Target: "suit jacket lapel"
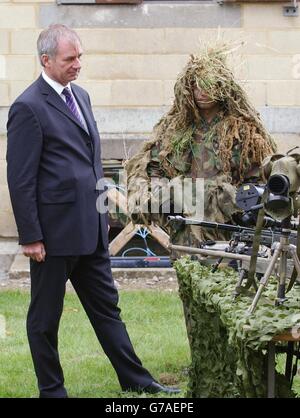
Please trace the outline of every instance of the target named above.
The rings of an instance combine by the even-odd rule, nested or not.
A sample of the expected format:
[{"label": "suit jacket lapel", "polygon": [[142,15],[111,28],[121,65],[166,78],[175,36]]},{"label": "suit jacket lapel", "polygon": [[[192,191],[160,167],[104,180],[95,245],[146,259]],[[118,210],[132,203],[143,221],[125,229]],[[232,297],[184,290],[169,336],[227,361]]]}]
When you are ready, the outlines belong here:
[{"label": "suit jacket lapel", "polygon": [[53,93],[49,94],[46,100],[50,104],[63,113],[76,124],[84,131],[86,132],[80,122],[73,114],[64,101],[59,97],[57,93],[53,90]]},{"label": "suit jacket lapel", "polygon": [[92,147],[93,157],[95,160],[95,156],[98,155],[100,156],[100,148],[99,135],[95,121],[90,103],[80,94],[80,90],[78,90],[76,85],[72,85],[72,90],[77,101],[80,107],[88,127],[91,140],[92,140]]},{"label": "suit jacket lapel", "polygon": [[39,78],[42,91],[42,94],[47,95],[46,100],[50,105],[54,107],[61,112],[75,123],[85,132],[86,132],[78,120],[73,114],[66,104],[62,99],[51,86],[48,85],[40,75],[40,78]]},{"label": "suit jacket lapel", "polygon": [[[38,80],[42,94],[45,95],[45,100],[52,106],[62,113],[78,126],[79,126],[86,135],[88,135],[87,131],[85,130],[77,119],[72,113],[66,104],[51,86],[47,84],[41,75]],[[92,154],[89,152],[87,146],[86,149],[89,155],[91,161],[92,163],[94,158],[93,153],[93,149],[91,150]],[[81,138],[84,144],[84,137]],[[76,98],[77,100],[77,95]]]},{"label": "suit jacket lapel", "polygon": [[80,92],[76,89],[76,85],[72,85],[72,91],[74,95],[82,113],[85,119],[89,132],[90,135],[93,139],[95,131],[94,119],[89,104],[84,102],[84,100],[80,94]]}]

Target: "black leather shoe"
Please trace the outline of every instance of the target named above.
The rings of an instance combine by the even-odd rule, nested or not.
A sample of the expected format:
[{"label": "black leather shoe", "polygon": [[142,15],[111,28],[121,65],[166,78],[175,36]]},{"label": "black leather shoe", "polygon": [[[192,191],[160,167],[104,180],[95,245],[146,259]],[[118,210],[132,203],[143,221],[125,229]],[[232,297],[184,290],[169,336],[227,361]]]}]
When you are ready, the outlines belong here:
[{"label": "black leather shoe", "polygon": [[142,392],[151,394],[155,394],[161,392],[165,393],[166,394],[176,394],[180,393],[180,389],[176,388],[167,387],[162,385],[155,381],[154,380],[151,384],[142,389]]}]

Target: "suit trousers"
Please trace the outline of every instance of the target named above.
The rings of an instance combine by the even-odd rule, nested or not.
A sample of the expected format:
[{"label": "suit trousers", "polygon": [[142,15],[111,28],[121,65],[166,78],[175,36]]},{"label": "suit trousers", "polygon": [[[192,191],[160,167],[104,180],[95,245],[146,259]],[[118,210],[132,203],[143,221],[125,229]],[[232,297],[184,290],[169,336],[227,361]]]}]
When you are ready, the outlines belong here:
[{"label": "suit trousers", "polygon": [[108,252],[100,242],[95,252],[91,255],[77,256],[46,256],[45,261],[39,263],[30,259],[31,283],[31,299],[27,319],[27,333],[41,397],[66,397],[67,393],[64,384],[64,378],[58,352],[58,334],[59,322],[62,314],[66,283],[69,278],[93,327],[99,341],[115,370],[123,390],[139,390],[150,384],[154,379],[147,370],[143,367],[132,346],[125,325],[120,318],[120,310],[118,306],[118,293],[112,277]]}]

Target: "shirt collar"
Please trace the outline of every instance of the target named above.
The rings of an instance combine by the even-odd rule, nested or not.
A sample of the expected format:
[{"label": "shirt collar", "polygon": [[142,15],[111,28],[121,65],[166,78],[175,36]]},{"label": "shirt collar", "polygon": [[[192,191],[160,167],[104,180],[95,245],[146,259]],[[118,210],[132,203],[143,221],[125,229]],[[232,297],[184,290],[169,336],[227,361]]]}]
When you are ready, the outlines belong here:
[{"label": "shirt collar", "polygon": [[56,81],[52,79],[43,71],[42,74],[43,79],[56,91],[58,95],[61,95],[63,90],[67,87],[68,88],[72,91],[71,88],[70,83],[69,83],[65,86],[62,85]]}]

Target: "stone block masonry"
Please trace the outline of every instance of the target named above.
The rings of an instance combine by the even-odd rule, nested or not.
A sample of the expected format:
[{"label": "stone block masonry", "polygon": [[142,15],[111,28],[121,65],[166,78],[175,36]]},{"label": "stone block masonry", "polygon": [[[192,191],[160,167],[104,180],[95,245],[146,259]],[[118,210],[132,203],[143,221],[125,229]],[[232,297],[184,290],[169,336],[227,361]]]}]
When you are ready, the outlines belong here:
[{"label": "stone block masonry", "polygon": [[231,65],[238,78],[245,82],[245,87],[254,104],[261,113],[266,126],[275,136],[281,149],[286,150],[299,142],[300,129],[300,53],[299,49],[300,17],[287,18],[282,15],[282,3],[219,4],[215,2],[189,1],[150,2],[146,0],[138,5],[126,5],[76,4],[76,0],[64,0],[65,5],[57,4],[55,0],[0,0],[0,187],[1,199],[0,236],[10,237],[17,235],[8,196],[5,171],[6,125],[8,110],[12,102],[40,74],[40,68],[36,55],[36,40],[41,29],[54,22],[67,24],[75,28],[82,39],[84,48],[83,67],[78,83],[89,91],[102,140],[104,158],[122,158],[133,153],[144,139],[148,138],[154,125],[172,103],[174,82],[191,53],[196,53],[204,42],[219,39],[231,42],[239,41],[242,45],[234,54]]}]

